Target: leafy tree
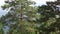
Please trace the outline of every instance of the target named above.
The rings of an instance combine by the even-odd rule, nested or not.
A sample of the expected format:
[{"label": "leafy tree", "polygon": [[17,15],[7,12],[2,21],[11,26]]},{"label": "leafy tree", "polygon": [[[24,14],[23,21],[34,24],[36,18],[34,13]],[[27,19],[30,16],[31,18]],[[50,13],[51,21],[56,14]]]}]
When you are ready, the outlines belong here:
[{"label": "leafy tree", "polygon": [[[59,25],[60,27],[59,23],[59,21],[60,23],[59,18],[56,18],[57,16],[56,17],[57,13],[53,11],[53,10],[50,6],[46,5],[41,5],[43,6],[38,6],[39,10],[38,8],[38,12],[39,12],[41,17],[40,18],[40,19],[36,21],[39,23],[40,23],[40,28],[39,26],[38,30],[40,33],[41,34],[59,34],[60,31],[59,28],[60,30]],[[59,14],[58,13],[58,15],[59,15]],[[58,31],[59,31],[59,32],[58,33]]]},{"label": "leafy tree", "polygon": [[[8,0],[4,2],[7,3],[3,6],[2,7],[4,11],[5,9],[9,11],[9,12],[4,19],[6,19],[10,20],[6,22],[9,22],[8,25],[15,22],[17,23],[13,25],[14,24],[10,25],[10,29],[8,34],[35,34],[35,26],[34,26],[36,19],[38,19],[37,11],[37,7],[30,6],[36,3],[29,0]],[[5,25],[7,25],[6,23]],[[11,12],[11,13],[10,14],[10,12]],[[37,16],[37,17],[36,18],[36,16]],[[7,18],[7,17],[8,17],[9,18]],[[11,23],[10,24],[10,22],[11,22]]]},{"label": "leafy tree", "polygon": [[0,34],[3,34],[3,25],[0,17]]}]

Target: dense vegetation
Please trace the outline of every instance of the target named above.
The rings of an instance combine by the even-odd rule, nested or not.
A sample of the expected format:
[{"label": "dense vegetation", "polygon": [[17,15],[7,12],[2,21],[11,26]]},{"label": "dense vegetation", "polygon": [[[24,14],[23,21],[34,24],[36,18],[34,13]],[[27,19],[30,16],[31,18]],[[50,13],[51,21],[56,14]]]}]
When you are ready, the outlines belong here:
[{"label": "dense vegetation", "polygon": [[3,7],[2,5],[3,10],[8,10],[9,11],[6,15],[1,17],[0,20],[0,34],[59,34],[60,32],[60,18],[58,13],[54,12],[52,8],[50,6],[46,5],[38,6],[39,7],[35,6],[31,6],[35,4],[35,2],[34,1],[26,0],[14,0],[8,1],[8,0],[4,2],[6,3]]}]

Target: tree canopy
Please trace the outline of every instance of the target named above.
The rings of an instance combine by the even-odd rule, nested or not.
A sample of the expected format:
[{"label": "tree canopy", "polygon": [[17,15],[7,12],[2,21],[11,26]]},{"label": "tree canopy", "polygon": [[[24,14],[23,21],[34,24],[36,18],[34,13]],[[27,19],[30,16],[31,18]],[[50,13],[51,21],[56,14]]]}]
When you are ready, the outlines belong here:
[{"label": "tree canopy", "polygon": [[47,5],[37,6],[39,7],[35,6],[31,6],[36,4],[34,3],[36,2],[29,0],[6,0],[4,5],[0,7],[4,8],[3,9],[3,10],[7,10],[8,12],[6,15],[1,17],[0,20],[0,34],[59,34],[60,32],[60,15],[55,12],[52,8],[52,7]]}]

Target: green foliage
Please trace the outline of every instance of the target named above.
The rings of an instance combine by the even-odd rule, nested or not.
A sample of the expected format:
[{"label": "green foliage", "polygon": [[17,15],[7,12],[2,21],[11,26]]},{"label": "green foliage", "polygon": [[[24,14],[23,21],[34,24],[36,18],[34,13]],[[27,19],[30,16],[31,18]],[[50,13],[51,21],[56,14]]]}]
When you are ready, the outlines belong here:
[{"label": "green foliage", "polygon": [[[39,19],[38,16],[36,14],[37,14],[37,7],[34,7],[30,5],[34,5],[36,3],[32,1],[29,0],[15,0],[13,1],[13,0],[11,0],[11,2],[9,0],[5,1],[6,4],[4,6],[1,7],[5,10],[5,9],[8,9],[9,11],[8,14],[6,14],[6,16],[3,17],[3,16],[1,20],[3,20],[2,22],[4,26],[9,26],[10,29],[9,30],[8,34],[35,34],[35,27],[34,24],[35,24],[36,19]],[[34,17],[34,20],[33,20]],[[24,15],[26,15],[24,16]],[[10,9],[10,10],[9,9]],[[37,16],[37,17],[36,16]],[[4,21],[4,22],[3,21]]]},{"label": "green foliage", "polygon": [[[2,6],[3,10],[8,9],[9,10],[8,14],[5,15],[6,15],[1,17],[0,21],[2,22],[0,23],[0,34],[3,34],[2,32],[3,32],[3,28],[4,26],[9,26],[9,30],[8,30],[7,34],[59,34],[60,33],[60,18],[56,18],[57,13],[52,10],[52,8],[49,6],[48,5],[42,5],[42,6],[34,7],[30,5],[34,5],[35,4],[35,2],[29,0],[15,0],[13,1],[13,0],[9,1],[9,0],[5,1],[6,4],[4,6]],[[10,9],[10,10],[9,10]]]},{"label": "green foliage", "polygon": [[[40,18],[40,19],[36,21],[38,22],[42,25],[38,28],[38,31],[40,31],[40,34],[56,34],[54,33],[58,34],[60,32],[60,28],[59,27],[60,25],[58,25],[59,21],[60,23],[59,18],[56,18],[57,13],[53,11],[51,7],[46,5],[41,5],[43,6],[38,6],[39,10],[38,8],[38,12],[39,12],[41,17]],[[58,30],[59,32],[57,32]]]}]

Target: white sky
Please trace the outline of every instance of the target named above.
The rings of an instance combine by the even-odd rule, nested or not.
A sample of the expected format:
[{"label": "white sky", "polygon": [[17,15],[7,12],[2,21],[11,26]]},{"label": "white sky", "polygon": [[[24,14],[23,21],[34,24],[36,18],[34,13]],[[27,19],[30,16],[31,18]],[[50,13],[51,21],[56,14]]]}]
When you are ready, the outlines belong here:
[{"label": "white sky", "polygon": [[57,1],[55,0],[32,0],[34,1],[38,4],[35,5],[41,5],[46,4],[46,1]]},{"label": "white sky", "polygon": [[0,0],[0,6],[4,4],[4,0]]},{"label": "white sky", "polygon": [[[46,4],[46,1],[55,1],[53,0],[32,0],[35,1],[37,4],[38,5]],[[4,0],[0,0],[0,6],[4,4]]]}]

